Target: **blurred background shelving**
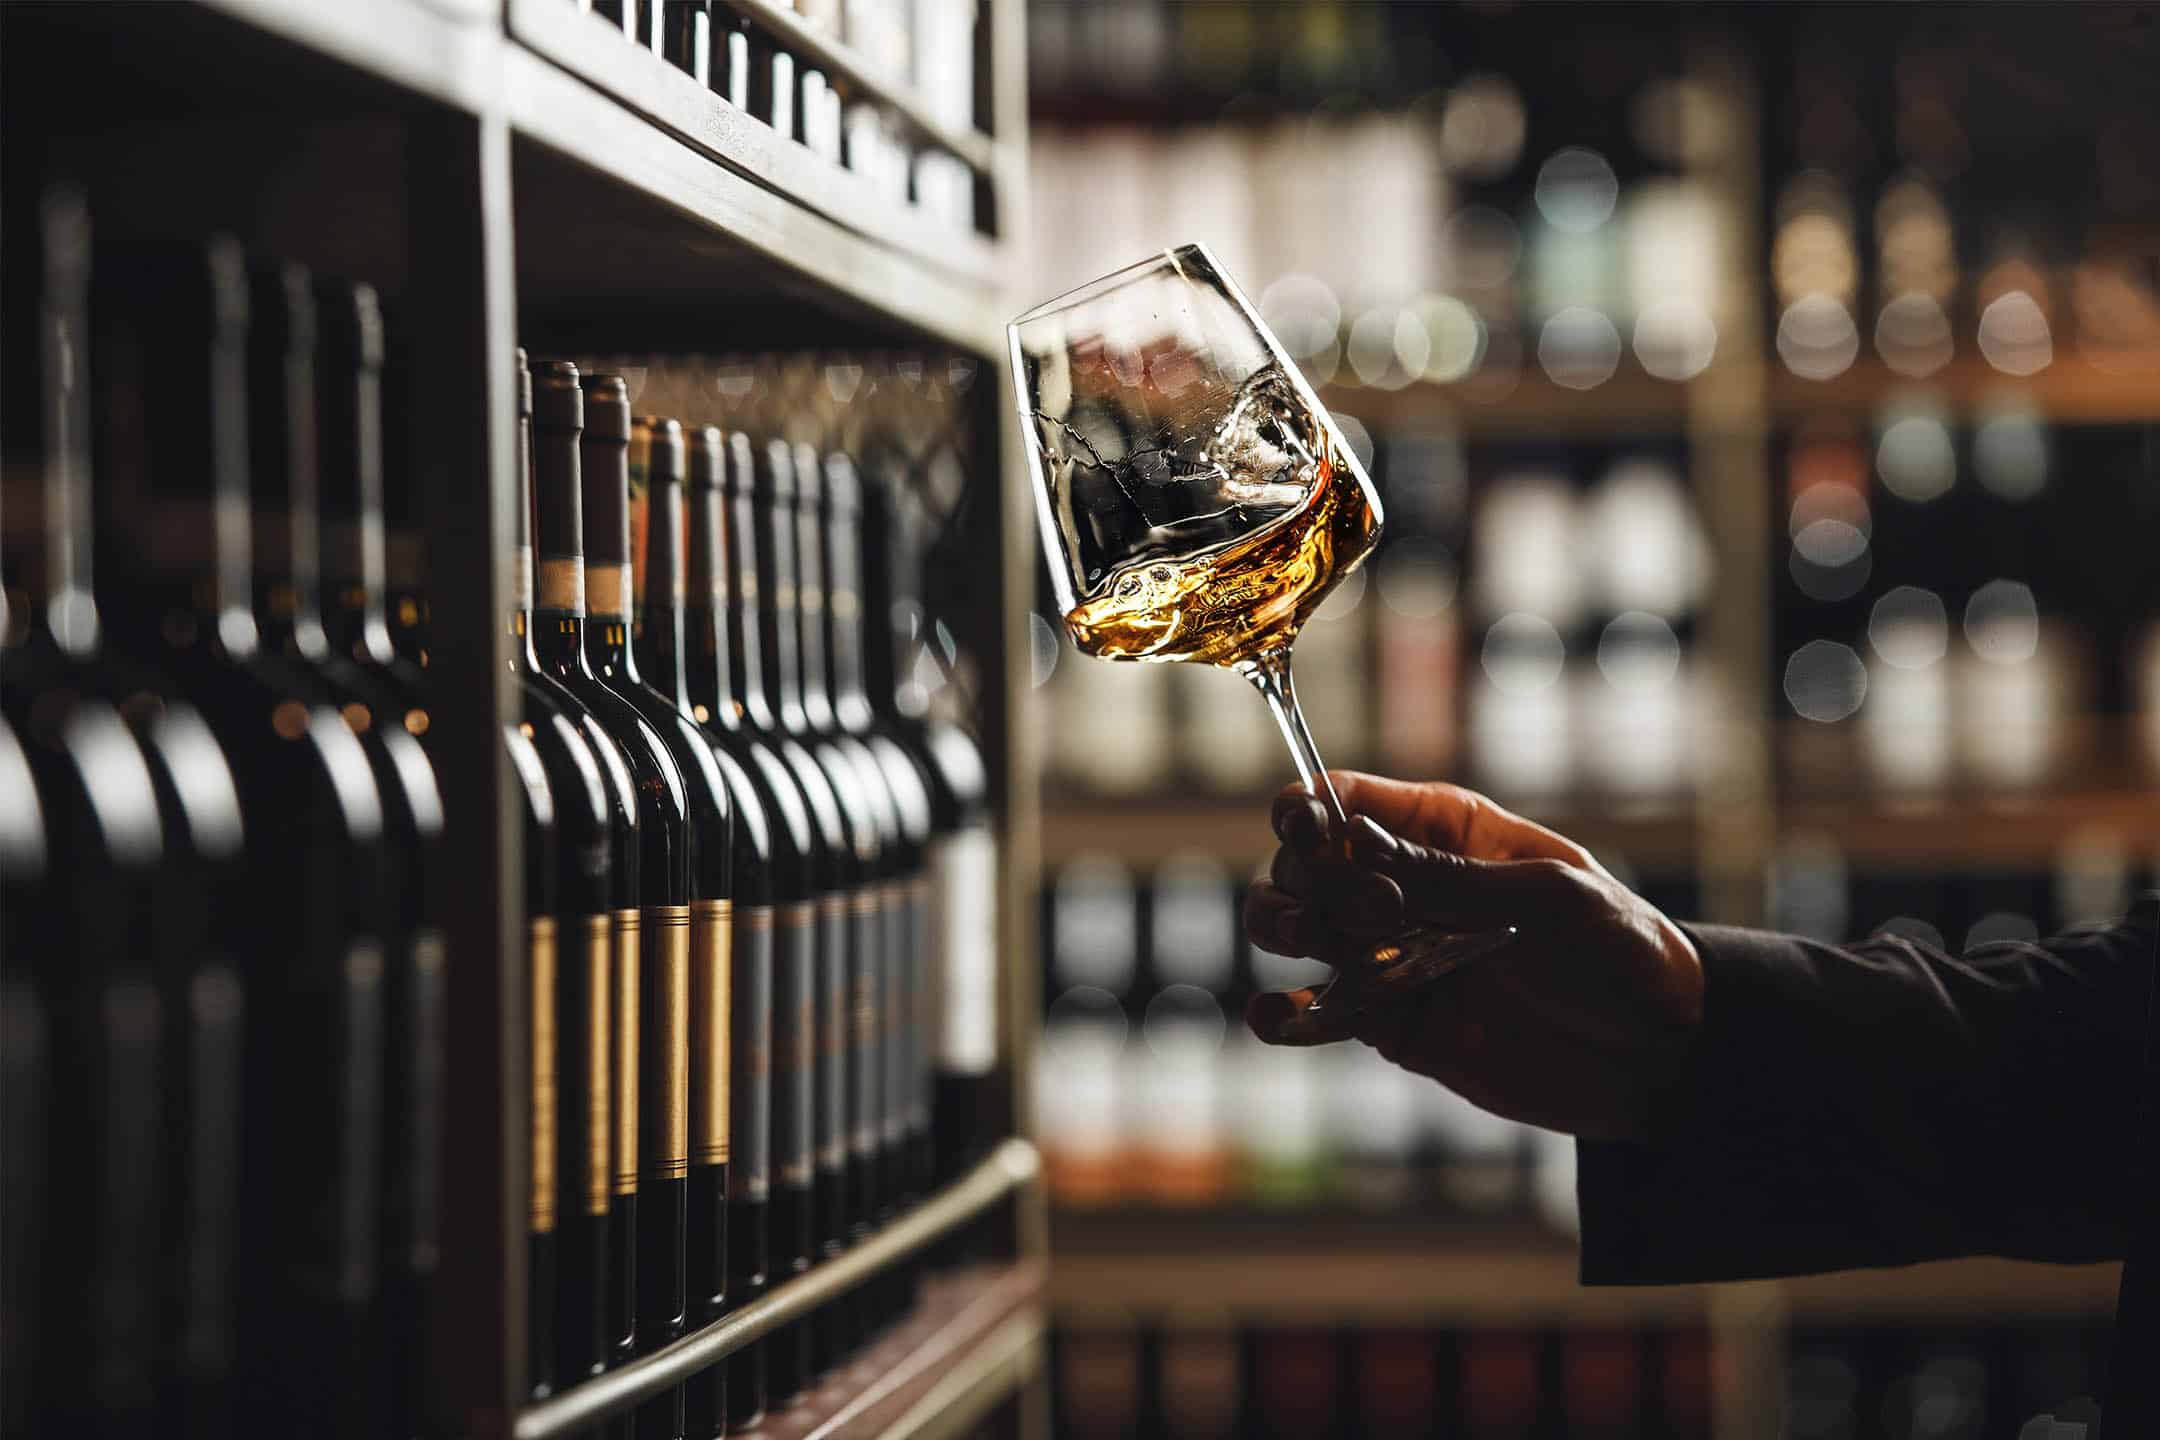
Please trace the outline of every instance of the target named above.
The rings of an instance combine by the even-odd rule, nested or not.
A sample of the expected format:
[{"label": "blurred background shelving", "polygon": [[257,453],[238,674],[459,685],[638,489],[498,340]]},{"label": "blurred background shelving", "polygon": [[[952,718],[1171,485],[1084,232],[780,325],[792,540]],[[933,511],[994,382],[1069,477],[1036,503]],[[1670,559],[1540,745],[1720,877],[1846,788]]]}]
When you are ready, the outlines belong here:
[{"label": "blurred background shelving", "polygon": [[[1298,689],[1330,764],[1468,783],[1576,838],[1670,914],[1854,938],[1888,927],[1968,943],[2117,915],[2160,860],[2160,591],[2146,558],[2160,507],[2150,436],[2160,403],[2160,244],[2147,119],[2120,58],[2150,43],[2133,7],[1944,6],[1813,15],[1808,8],[1032,0],[1031,294],[1055,294],[1157,245],[1206,240],[1248,290],[1343,425],[1389,507],[1384,546],[1300,638]],[[1052,1305],[1067,1333],[1066,1369],[1129,1403],[1143,1425],[1178,1393],[1178,1334],[1234,1338],[1210,1374],[1242,1398],[1190,1433],[1275,1433],[1252,1416],[1275,1326],[1345,1336],[1328,1404],[1358,1434],[1357,1336],[1419,1326],[1445,1410],[1471,1382],[1445,1358],[1487,1335],[1547,1327],[1523,1434],[1872,1434],[1983,1435],[2095,1391],[2104,1350],[2062,1337],[2111,1313],[2116,1271],[1973,1262],[1719,1290],[1592,1294],[1573,1285],[1572,1146],[1485,1116],[1363,1053],[1260,1054],[1239,1021],[1248,994],[1317,973],[1242,942],[1240,892],[1272,850],[1265,803],[1288,776],[1270,722],[1235,676],[1084,662],[1041,591],[1031,657],[1045,757],[1041,839],[1045,1031],[1037,1118],[1054,1199]],[[1573,1342],[1637,1324],[1647,1344],[1692,1314],[1719,1356],[1703,1428],[1567,1407]],[[2031,1321],[2034,1353],[2080,1355],[2036,1381],[1989,1347]],[[1126,1402],[1083,1403],[1059,1386],[1071,1433],[1106,1433]],[[1907,1326],[1911,1351],[1887,1359],[1876,1325]],[[1924,1391],[1940,1403],[1925,1425],[1898,1410]]]}]

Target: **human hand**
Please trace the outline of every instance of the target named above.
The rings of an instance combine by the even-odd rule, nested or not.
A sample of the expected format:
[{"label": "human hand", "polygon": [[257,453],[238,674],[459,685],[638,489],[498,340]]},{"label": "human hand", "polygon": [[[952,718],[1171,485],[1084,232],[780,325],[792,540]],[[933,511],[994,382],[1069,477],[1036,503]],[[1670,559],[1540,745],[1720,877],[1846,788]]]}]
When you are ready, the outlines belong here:
[{"label": "human hand", "polygon": [[[1261,1040],[1285,1045],[1361,1039],[1398,1064],[1437,1080],[1496,1115],[1594,1139],[1642,1136],[1659,1092],[1678,1076],[1702,1013],[1703,971],[1693,944],[1671,920],[1613,879],[1582,847],[1465,789],[1442,783],[1415,784],[1352,772],[1330,772],[1351,821],[1346,833],[1301,785],[1277,797],[1271,819],[1280,843],[1268,876],[1249,891],[1244,922],[1254,943],[1274,953],[1317,958],[1376,990],[1373,1004],[1338,1009],[1333,1002],[1306,1019],[1316,989],[1261,994],[1248,1009],[1248,1023]],[[1436,981],[1393,988],[1368,956],[1374,945],[1416,926],[1473,932],[1515,926],[1516,940]]]}]

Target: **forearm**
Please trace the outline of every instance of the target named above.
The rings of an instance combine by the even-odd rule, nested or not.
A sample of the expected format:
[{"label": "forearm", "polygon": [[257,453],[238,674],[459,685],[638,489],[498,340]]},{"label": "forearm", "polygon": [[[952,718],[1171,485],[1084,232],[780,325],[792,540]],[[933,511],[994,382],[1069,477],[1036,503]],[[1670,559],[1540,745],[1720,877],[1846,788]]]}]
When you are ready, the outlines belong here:
[{"label": "forearm", "polygon": [[2065,1261],[2121,1255],[2129,1222],[2122,1178],[2130,1166],[2153,956],[2153,902],[2149,899],[2122,925],[2032,945],[1988,946],[1960,958],[1895,939],[1834,948],[1794,937],[1708,927],[1691,930],[1705,967],[1705,1017],[1695,1049],[1641,1144],[1582,1144],[1583,1276],[1588,1284],[1737,1279],[1986,1253]]}]

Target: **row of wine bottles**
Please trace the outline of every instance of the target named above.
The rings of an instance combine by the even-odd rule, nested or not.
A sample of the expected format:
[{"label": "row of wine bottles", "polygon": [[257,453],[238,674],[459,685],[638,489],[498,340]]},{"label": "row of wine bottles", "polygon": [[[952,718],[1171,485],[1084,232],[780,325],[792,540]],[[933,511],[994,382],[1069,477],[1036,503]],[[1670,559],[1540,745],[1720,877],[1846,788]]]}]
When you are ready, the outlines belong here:
[{"label": "row of wine bottles", "polygon": [[1321,1435],[1364,1440],[1440,1435],[1476,1440],[1697,1440],[1715,1433],[1714,1340],[1702,1323],[1605,1324],[1552,1328],[1532,1323],[1452,1326],[1406,1316],[1401,1321],[1342,1326],[1283,1317],[1247,1326],[1075,1321],[1054,1336],[1055,1433],[1065,1440],[1115,1436],[1171,1436],[1255,1440]]},{"label": "row of wine bottles", "polygon": [[[721,0],[575,0],[631,43],[648,48],[734,107],[827,160],[862,177],[896,205],[912,205],[950,228],[970,232],[975,226],[975,177],[964,160],[935,145],[918,145],[915,132],[849,76],[829,73],[790,44],[787,26],[767,25]],[[863,71],[916,95],[928,117],[956,134],[975,130],[976,0],[805,0],[796,7],[805,26],[847,45]]]},{"label": "row of wine bottles", "polygon": [[[0,1147],[0,1429],[10,1435],[168,1423],[191,1433],[416,1434],[434,1323],[448,1030],[443,876],[448,846],[430,694],[426,537],[409,527],[417,477],[383,465],[402,450],[404,382],[374,290],[245,253],[227,237],[184,244],[93,228],[80,195],[59,187],[6,209],[5,637],[0,693]],[[538,565],[523,505],[511,657],[524,713],[503,737],[524,810],[532,1055],[532,1373],[538,1394],[661,1343],[860,1238],[1002,1134],[989,778],[977,743],[926,701],[919,583],[929,523],[911,453],[858,423],[852,452],[630,416],[623,379],[539,365],[532,444]],[[895,1281],[769,1342],[770,1392],[750,1359],[648,1409],[640,1433],[711,1434],[795,1393],[907,1300]],[[884,372],[855,368],[863,401]]]},{"label": "row of wine bottles", "polygon": [[[1718,1433],[1720,1370],[1731,1363],[1706,1325],[1675,1323],[1549,1325],[1378,1323],[1355,1327],[1288,1321],[1245,1327],[1093,1321],[1062,1326],[1053,1339],[1056,1433],[1067,1440],[1134,1435],[1256,1440],[1321,1434],[1355,1440],[1441,1435],[1477,1440],[1686,1440]],[[1808,1325],[1795,1330],[1783,1348],[1783,1393],[1745,1397],[1776,1416],[1777,1433],[1804,1440],[1880,1434],[1950,1440],[2080,1434],[2095,1421],[2108,1358],[2106,1316],[2008,1316],[1949,1333],[1913,1325]]]},{"label": "row of wine bottles", "polygon": [[6,610],[0,761],[7,900],[0,922],[5,998],[0,1400],[8,1435],[172,1427],[208,1435],[280,1425],[322,1434],[410,1435],[417,1423],[430,1285],[437,1265],[446,955],[438,920],[444,824],[418,667],[392,645],[383,584],[380,306],[371,288],[244,256],[228,239],[178,246],[91,227],[80,195],[61,189],[7,197]]},{"label": "row of wine bottles", "polygon": [[[626,379],[545,360],[521,371],[521,433],[530,437],[531,532],[520,538],[513,652],[525,713],[510,742],[546,780],[528,799],[528,888],[533,934],[533,1371],[542,1394],[675,1338],[855,1243],[966,1161],[987,1120],[984,1078],[996,1063],[995,893],[984,762],[970,738],[901,709],[903,643],[886,617],[913,612],[921,553],[893,453],[866,457],[703,423],[631,415]],[[844,1359],[905,1292],[882,1286],[828,1309],[692,1383],[686,1406],[691,1434],[749,1422]],[[682,1419],[645,1419],[676,1435]],[[959,1143],[935,1154],[932,1133]]]}]

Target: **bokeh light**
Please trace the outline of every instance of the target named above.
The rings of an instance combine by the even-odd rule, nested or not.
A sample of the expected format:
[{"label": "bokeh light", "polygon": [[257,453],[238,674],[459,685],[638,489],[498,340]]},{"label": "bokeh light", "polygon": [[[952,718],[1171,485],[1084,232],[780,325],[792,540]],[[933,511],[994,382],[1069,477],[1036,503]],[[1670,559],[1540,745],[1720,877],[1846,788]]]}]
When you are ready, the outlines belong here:
[{"label": "bokeh light", "polygon": [[1876,601],[1870,613],[1868,636],[1871,647],[1887,664],[1904,669],[1921,669],[1939,662],[1947,654],[1949,635],[1947,610],[1939,594],[1918,587],[1903,584],[1888,591]]},{"label": "bokeh light", "polygon": [[1487,678],[1502,693],[1513,696],[1533,695],[1549,689],[1561,677],[1566,649],[1557,629],[1543,617],[1517,611],[1500,618],[1487,630],[1480,659]]},{"label": "bokeh light", "polygon": [[2047,316],[2032,295],[2022,290],[2011,290],[1989,303],[1981,313],[1978,330],[1978,346],[1988,363],[2008,375],[2029,376],[2047,367],[2053,360],[2053,341]]},{"label": "bokeh light", "polygon": [[1613,214],[1618,194],[1618,182],[1612,167],[1602,154],[1583,147],[1567,147],[1553,153],[1540,168],[1533,193],[1537,208],[1551,226],[1566,232],[1583,233],[1599,228]]},{"label": "bokeh light", "polygon": [[1599,310],[1573,305],[1550,317],[1541,332],[1538,350],[1540,365],[1554,383],[1568,389],[1585,390],[1594,388],[1615,374],[1621,349],[1621,338],[1611,319]]},{"label": "bokeh light", "polygon": [[1944,414],[1930,405],[1908,404],[1899,407],[1881,430],[1876,449],[1876,469],[1885,487],[1900,499],[1921,504],[1932,502],[1948,492],[1955,483],[1957,470],[1956,456],[1949,424]]},{"label": "bokeh light", "polygon": [[1820,293],[1806,295],[1787,306],[1780,318],[1775,339],[1779,356],[1791,372],[1805,380],[1829,380],[1849,369],[1857,357],[1860,339],[1851,314],[1844,304],[1829,295]]},{"label": "bokeh light", "polygon": [[1919,379],[1934,374],[1950,362],[1956,349],[1948,316],[1934,297],[1918,292],[1908,292],[1886,303],[1878,317],[1875,333],[1875,347],[1887,367],[1901,375]]},{"label": "bokeh light", "polygon": [[1980,658],[1995,664],[2017,664],[2031,659],[2037,651],[2039,627],[2038,606],[2032,589],[2024,583],[2008,579],[1994,579],[1976,589],[1966,605],[1964,627],[1968,643]]},{"label": "bokeh light", "polygon": [[1646,372],[1657,378],[1678,382],[1693,379],[1707,368],[1715,354],[1718,336],[1714,322],[1702,306],[1690,300],[1672,299],[1653,302],[1638,314],[1633,339],[1635,354]]},{"label": "bokeh light", "polygon": [[1784,669],[1783,690],[1789,704],[1800,717],[1820,723],[1833,723],[1848,718],[1861,707],[1868,687],[1865,666],[1851,646],[1825,639],[1815,639],[1801,646],[1790,656]]}]

